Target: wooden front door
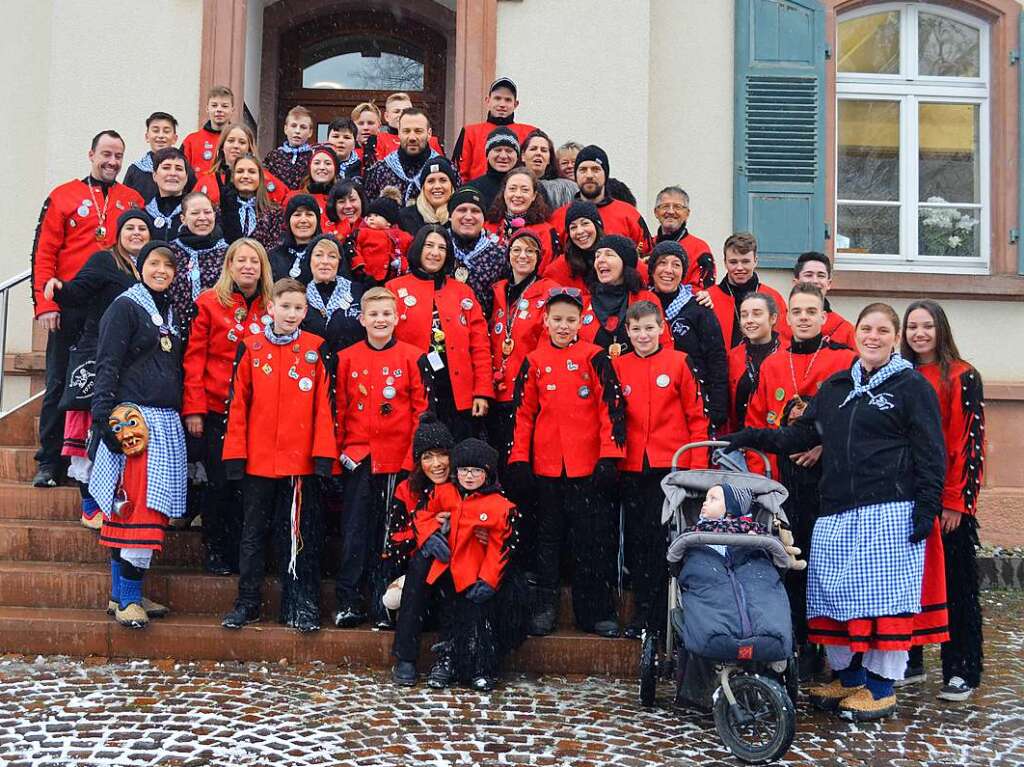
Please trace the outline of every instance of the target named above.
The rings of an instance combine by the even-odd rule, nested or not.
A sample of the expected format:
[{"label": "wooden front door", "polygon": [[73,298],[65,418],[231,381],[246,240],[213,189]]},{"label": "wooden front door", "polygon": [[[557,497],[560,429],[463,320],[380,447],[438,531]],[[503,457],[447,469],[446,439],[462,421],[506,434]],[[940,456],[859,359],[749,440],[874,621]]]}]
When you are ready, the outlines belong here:
[{"label": "wooden front door", "polygon": [[400,22],[387,10],[366,10],[315,18],[281,35],[279,90],[275,132],[278,145],[284,140],[283,127],[285,115],[295,105],[305,106],[314,117],[314,140],[326,141],[328,124],[337,117],[349,118],[352,108],[362,102],[373,101],[383,112],[385,99],[390,93],[401,91],[409,93],[414,105],[430,114],[434,135],[444,136],[446,64],[446,40],[440,33],[418,22],[406,19]]}]

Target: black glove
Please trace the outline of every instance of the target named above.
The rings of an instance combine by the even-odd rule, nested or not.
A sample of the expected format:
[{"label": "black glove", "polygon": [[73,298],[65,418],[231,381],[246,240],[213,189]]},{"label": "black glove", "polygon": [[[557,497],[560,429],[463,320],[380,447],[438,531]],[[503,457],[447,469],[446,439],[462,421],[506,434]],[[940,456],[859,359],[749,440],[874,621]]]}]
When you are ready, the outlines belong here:
[{"label": "black glove", "polygon": [[535,484],[535,480],[532,468],[528,462],[520,461],[509,464],[503,473],[502,482],[511,499],[521,504],[527,502],[533,495]]},{"label": "black glove", "polygon": [[608,458],[600,458],[597,463],[592,476],[594,485],[599,490],[605,493],[609,493],[615,489],[618,478],[618,471],[616,459]]},{"label": "black glove", "polygon": [[439,532],[434,532],[424,543],[421,548],[421,552],[427,557],[431,557],[439,562],[446,563],[450,562],[451,552],[448,542],[444,536]]},{"label": "black glove", "polygon": [[243,459],[230,459],[222,461],[225,474],[225,479],[229,481],[238,481],[243,479],[246,461]]},{"label": "black glove", "polygon": [[468,588],[465,594],[467,599],[475,604],[480,605],[484,603],[495,596],[496,592],[489,584],[482,580],[477,580],[473,585]]},{"label": "black glove", "polygon": [[331,478],[334,460],[330,458],[320,457],[316,457],[313,459],[314,465],[314,474],[319,477],[326,478]]},{"label": "black glove", "polygon": [[117,439],[109,425],[104,423],[95,425],[94,428],[98,430],[98,437],[112,454],[122,454],[123,452],[120,442]]},{"label": "black glove", "polygon": [[755,438],[756,430],[747,428],[734,433],[721,436],[719,439],[728,443],[728,446],[721,449],[725,454],[742,448],[755,447]]},{"label": "black glove", "polygon": [[915,544],[922,542],[930,535],[934,527],[934,515],[919,512],[915,511],[912,515],[912,531],[908,540],[910,543]]}]

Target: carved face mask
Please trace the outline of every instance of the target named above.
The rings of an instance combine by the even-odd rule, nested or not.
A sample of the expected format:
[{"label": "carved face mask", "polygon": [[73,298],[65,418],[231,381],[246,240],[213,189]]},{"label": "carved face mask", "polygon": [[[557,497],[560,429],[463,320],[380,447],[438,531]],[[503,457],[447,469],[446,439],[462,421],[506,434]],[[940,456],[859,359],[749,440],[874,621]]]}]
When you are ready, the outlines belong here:
[{"label": "carved face mask", "polygon": [[127,456],[134,456],[142,453],[147,449],[149,436],[148,428],[145,419],[138,406],[130,403],[123,403],[116,406],[111,413],[108,422],[112,432],[120,444],[123,452]]}]

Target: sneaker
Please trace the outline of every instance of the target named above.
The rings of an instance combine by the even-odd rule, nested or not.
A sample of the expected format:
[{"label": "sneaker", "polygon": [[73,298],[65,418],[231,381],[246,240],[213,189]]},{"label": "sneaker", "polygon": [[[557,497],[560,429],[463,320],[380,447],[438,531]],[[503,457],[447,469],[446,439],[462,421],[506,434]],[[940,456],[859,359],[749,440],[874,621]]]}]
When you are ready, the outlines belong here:
[{"label": "sneaker", "polygon": [[865,689],[864,686],[855,686],[849,687],[843,686],[839,678],[831,680],[828,684],[811,687],[808,691],[809,700],[816,708],[826,711],[835,711],[842,701]]},{"label": "sneaker", "polygon": [[241,629],[244,625],[260,622],[260,613],[258,607],[244,603],[237,603],[232,611],[227,614],[222,621],[222,627],[233,630]]},{"label": "sneaker", "polygon": [[119,624],[128,628],[137,629],[143,629],[148,623],[149,619],[144,609],[141,604],[133,602],[129,604],[122,610],[119,605],[115,611],[115,618]]},{"label": "sneaker", "polygon": [[33,487],[40,488],[52,488],[58,486],[57,472],[54,468],[48,465],[40,465],[32,482]]},{"label": "sneaker", "polygon": [[333,618],[335,626],[339,628],[354,628],[365,622],[367,618],[366,613],[355,608],[351,607],[346,607],[335,612]]},{"label": "sneaker", "polygon": [[493,690],[496,683],[494,679],[487,676],[482,675],[473,678],[470,685],[472,689],[481,692],[487,692]]},{"label": "sneaker", "polygon": [[103,520],[103,516],[101,512],[96,512],[91,516],[87,516],[83,513],[80,519],[80,524],[86,528],[94,531],[98,531],[102,528]]},{"label": "sneaker", "polygon": [[391,675],[392,681],[396,684],[404,686],[414,686],[417,681],[417,672],[414,662],[398,660],[393,667]]},{"label": "sneaker", "polygon": [[875,699],[870,691],[866,687],[859,689],[852,695],[846,697],[839,702],[839,714],[840,718],[851,721],[860,722],[877,720],[892,715],[896,708],[896,695],[894,694],[879,699]]},{"label": "sneaker", "polygon": [[896,688],[917,684],[923,682],[926,678],[926,672],[923,665],[912,666],[908,665],[905,672],[903,680],[895,680],[893,684]]},{"label": "sneaker", "polygon": [[945,684],[937,695],[937,697],[944,700],[957,702],[964,701],[970,698],[974,691],[974,688],[970,687],[962,677],[954,676]]},{"label": "sneaker", "polygon": [[427,682],[428,686],[434,689],[444,689],[450,686],[454,677],[453,659],[444,651],[437,659],[433,665],[428,675]]}]

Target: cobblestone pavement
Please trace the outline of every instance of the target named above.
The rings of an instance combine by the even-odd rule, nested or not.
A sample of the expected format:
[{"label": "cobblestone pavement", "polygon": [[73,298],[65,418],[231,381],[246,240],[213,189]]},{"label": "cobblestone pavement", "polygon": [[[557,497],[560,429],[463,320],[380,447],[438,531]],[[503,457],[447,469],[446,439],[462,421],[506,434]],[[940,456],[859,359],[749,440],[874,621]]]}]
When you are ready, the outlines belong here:
[{"label": "cobblestone pavement", "polygon": [[[304,765],[553,765],[558,766],[732,764],[708,720],[664,705],[650,712],[639,707],[632,680],[513,677],[492,694],[394,687],[383,672],[357,672],[321,665],[302,666],[84,660],[8,657],[0,659],[0,764],[20,767],[116,765],[159,765],[166,767]],[[1024,593],[990,591],[986,596],[987,670],[983,691],[967,704],[943,704],[933,698],[938,686],[936,653],[927,654],[932,671],[928,683],[900,695],[899,717],[877,724],[854,726],[798,705],[798,733],[786,763],[805,765],[1024,765]],[[672,690],[666,686],[659,694],[666,701]]]}]

